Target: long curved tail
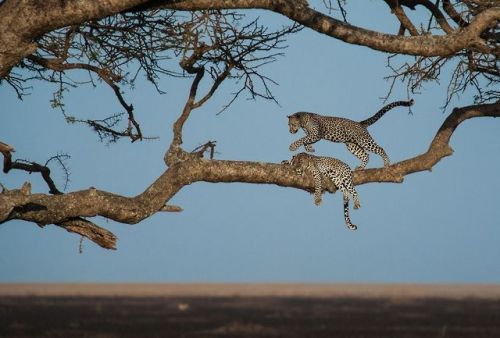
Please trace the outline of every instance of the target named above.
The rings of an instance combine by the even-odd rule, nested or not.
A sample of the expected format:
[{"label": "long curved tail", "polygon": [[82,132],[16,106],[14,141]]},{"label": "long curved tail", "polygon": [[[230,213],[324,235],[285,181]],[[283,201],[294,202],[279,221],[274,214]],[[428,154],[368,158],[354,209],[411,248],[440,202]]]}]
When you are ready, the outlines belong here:
[{"label": "long curved tail", "polygon": [[411,106],[414,104],[414,100],[412,99],[408,101],[396,101],[389,104],[380,109],[378,112],[371,117],[365,120],[358,122],[365,127],[367,127],[373,124],[377,121],[387,112],[393,108],[399,106]]}]

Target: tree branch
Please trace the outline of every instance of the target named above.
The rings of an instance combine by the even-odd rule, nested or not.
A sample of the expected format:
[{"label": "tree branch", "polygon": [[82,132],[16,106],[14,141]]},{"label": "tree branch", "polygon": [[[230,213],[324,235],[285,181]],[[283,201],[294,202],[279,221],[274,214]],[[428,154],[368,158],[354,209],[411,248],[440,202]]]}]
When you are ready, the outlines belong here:
[{"label": "tree branch", "polygon": [[[407,16],[401,6],[397,5],[399,6],[391,7],[391,9],[400,22],[400,23],[405,29],[409,31],[412,36],[418,36],[419,34],[417,30],[413,24]],[[400,28],[399,32],[401,32],[401,27]],[[403,35],[401,34],[397,33],[399,34],[397,35]]]},{"label": "tree branch", "polygon": [[63,228],[69,232],[78,234],[87,238],[103,248],[116,250],[116,245],[117,237],[112,233],[106,229],[102,228],[91,222],[87,220],[80,218],[76,218],[54,224]]},{"label": "tree branch", "polygon": [[173,126],[173,135],[174,135],[171,147],[179,147],[182,143],[182,129],[193,108],[199,84],[204,75],[205,71],[203,67],[196,68],[193,67],[189,68],[189,72],[196,74],[191,85],[189,95],[187,100],[185,104],[181,115],[176,121]]},{"label": "tree branch", "polygon": [[[11,152],[15,151],[13,147],[7,144],[0,142],[0,151],[4,157],[4,161],[3,172],[7,174],[11,170],[20,170],[28,172],[28,173],[39,172],[44,180],[48,184],[50,194],[62,194],[62,192],[58,190],[55,184],[50,175],[51,171],[47,165],[50,160],[44,165],[35,162],[27,161],[12,161],[12,157]],[[56,155],[50,159],[59,159],[61,165],[66,169],[62,161],[61,162],[61,157],[68,155]]]},{"label": "tree branch", "polygon": [[[398,3],[402,6],[407,6],[414,10],[416,5],[421,5],[425,7],[429,10],[436,19],[441,28],[447,33],[452,33],[454,30],[449,24],[443,14],[436,5],[429,0],[399,0]],[[390,2],[395,2],[394,0]]]},{"label": "tree branch", "polygon": [[[307,1],[283,0],[197,0],[172,1],[168,0],[158,1],[133,0],[81,1],[62,2],[58,0],[48,0],[43,2],[15,1],[8,1],[0,7],[0,16],[2,20],[0,27],[0,78],[7,76],[12,68],[28,55],[32,54],[36,49],[35,38],[53,30],[91,20],[98,19],[122,12],[138,11],[142,9],[161,8],[191,11],[209,9],[265,9],[279,13],[307,27],[348,43],[364,46],[384,52],[426,56],[445,56],[452,55],[463,49],[478,48],[481,33],[500,20],[500,8],[489,8],[477,14],[468,26],[443,36],[429,36],[407,37],[381,33],[354,26],[319,12],[307,6]],[[45,15],[35,15],[42,12]]]},{"label": "tree branch", "polygon": [[362,171],[356,171],[354,174],[354,181],[356,185],[372,182],[390,182],[401,183],[406,175],[417,172],[424,171],[431,171],[433,166],[439,162],[442,158],[452,155],[453,151],[449,145],[450,138],[457,127],[463,122],[468,119],[478,117],[500,117],[500,100],[492,104],[475,105],[459,108],[455,108],[451,114],[447,117],[437,132],[426,152],[413,158],[392,164],[389,168],[383,169],[369,169]]},{"label": "tree branch", "polygon": [[468,24],[456,10],[450,2],[450,0],[443,0],[443,5],[442,5],[444,10],[450,17],[453,21],[461,27],[466,27]]},{"label": "tree branch", "polygon": [[[259,184],[273,184],[279,186],[296,188],[308,191],[314,191],[313,177],[295,175],[295,171],[287,165],[255,162],[211,160],[196,158],[178,162],[171,166],[149,187],[142,193],[134,197],[125,197],[92,188],[86,190],[60,195],[31,194],[29,189],[8,191],[0,194],[0,224],[15,219],[30,221],[40,225],[54,224],[68,228],[86,236],[100,245],[109,241],[100,239],[105,235],[81,218],[86,217],[102,216],[122,223],[135,224],[157,212],[171,209],[164,205],[183,187],[196,182],[229,183],[236,182]],[[464,121],[471,118],[487,116],[500,118],[500,100],[495,103],[470,106],[456,109],[449,115],[437,132],[426,153],[394,164],[387,168],[378,168],[354,171],[354,183],[358,185],[373,182],[402,182],[405,175],[430,169],[443,158],[452,154],[452,150],[449,145],[450,138],[457,127]],[[330,192],[335,192],[335,188],[331,182],[324,188]],[[92,235],[86,232],[97,233]]]},{"label": "tree branch", "polygon": [[500,18],[500,8],[489,8],[477,14],[469,26],[442,36],[429,36],[407,37],[380,33],[348,24],[291,0],[236,0],[223,2],[204,0],[187,0],[172,3],[166,2],[159,2],[154,6],[180,10],[200,10],[208,7],[220,9],[251,8],[267,9],[281,14],[307,27],[348,43],[365,46],[377,50],[385,52],[425,56],[445,56],[452,55],[463,49],[475,48],[482,32],[496,23]]}]

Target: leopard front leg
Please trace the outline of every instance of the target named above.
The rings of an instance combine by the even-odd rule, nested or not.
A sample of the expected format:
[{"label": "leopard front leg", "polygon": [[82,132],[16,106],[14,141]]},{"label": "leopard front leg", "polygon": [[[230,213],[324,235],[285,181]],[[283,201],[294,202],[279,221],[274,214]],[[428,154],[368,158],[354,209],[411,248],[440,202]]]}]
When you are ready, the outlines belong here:
[{"label": "leopard front leg", "polygon": [[309,152],[315,152],[314,147],[313,149],[312,144],[320,140],[319,139],[319,138],[315,136],[311,135],[308,135],[292,143],[289,148],[290,151],[294,151],[298,149],[300,146],[304,145],[304,148]]},{"label": "leopard front leg", "polygon": [[315,205],[320,205],[322,201],[322,184],[321,175],[318,169],[314,166],[312,166],[311,170],[313,174],[314,182],[315,186],[314,199]]},{"label": "leopard front leg", "polygon": [[306,151],[311,152],[315,152],[315,150],[311,144],[305,144],[304,147]]}]

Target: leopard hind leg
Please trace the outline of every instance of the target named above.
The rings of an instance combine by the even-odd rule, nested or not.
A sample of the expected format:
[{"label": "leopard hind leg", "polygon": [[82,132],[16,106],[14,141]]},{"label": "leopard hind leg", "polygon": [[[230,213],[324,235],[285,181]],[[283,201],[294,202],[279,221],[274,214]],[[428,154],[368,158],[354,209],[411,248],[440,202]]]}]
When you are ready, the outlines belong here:
[{"label": "leopard hind leg", "polygon": [[348,150],[359,159],[361,160],[361,164],[356,167],[355,170],[360,170],[365,168],[368,162],[369,158],[369,154],[360,146],[355,143],[349,142],[347,142],[346,145]]},{"label": "leopard hind leg", "polygon": [[390,166],[390,162],[389,158],[383,148],[378,145],[373,139],[370,135],[366,135],[358,144],[360,146],[366,151],[372,152],[382,157],[384,163],[384,167],[386,167]]},{"label": "leopard hind leg", "polygon": [[384,162],[384,167],[389,167],[390,165],[390,161],[384,149],[376,144],[375,143],[372,147],[374,148],[371,151],[381,156]]}]

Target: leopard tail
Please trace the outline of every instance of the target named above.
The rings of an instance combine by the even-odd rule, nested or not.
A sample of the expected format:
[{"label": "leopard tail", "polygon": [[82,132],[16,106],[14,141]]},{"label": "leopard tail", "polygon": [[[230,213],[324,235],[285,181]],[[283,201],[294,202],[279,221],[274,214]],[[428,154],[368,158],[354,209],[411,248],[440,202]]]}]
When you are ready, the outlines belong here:
[{"label": "leopard tail", "polygon": [[344,199],[343,203],[344,211],[344,216],[345,222],[349,230],[356,230],[357,228],[357,226],[351,222],[351,220],[349,214],[349,199]]},{"label": "leopard tail", "polygon": [[414,104],[414,100],[412,99],[408,101],[396,101],[389,104],[380,109],[376,114],[369,118],[359,122],[362,126],[367,127],[373,124],[379,120],[383,115],[393,108],[399,106],[411,106]]}]

